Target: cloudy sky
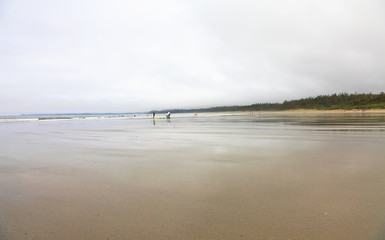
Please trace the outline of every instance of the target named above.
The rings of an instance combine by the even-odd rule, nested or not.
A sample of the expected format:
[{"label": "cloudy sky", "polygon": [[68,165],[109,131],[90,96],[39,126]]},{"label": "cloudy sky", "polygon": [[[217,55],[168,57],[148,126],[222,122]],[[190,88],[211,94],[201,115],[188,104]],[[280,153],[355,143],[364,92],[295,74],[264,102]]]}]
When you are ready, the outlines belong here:
[{"label": "cloudy sky", "polygon": [[155,109],[208,107],[220,105],[243,105],[261,102],[275,102],[323,94],[365,92],[377,93],[385,90],[385,2],[381,0],[242,0],[235,1],[217,0],[145,0],[141,1],[119,0],[104,1],[100,0],[0,0],[0,113],[113,112],[147,111]]}]

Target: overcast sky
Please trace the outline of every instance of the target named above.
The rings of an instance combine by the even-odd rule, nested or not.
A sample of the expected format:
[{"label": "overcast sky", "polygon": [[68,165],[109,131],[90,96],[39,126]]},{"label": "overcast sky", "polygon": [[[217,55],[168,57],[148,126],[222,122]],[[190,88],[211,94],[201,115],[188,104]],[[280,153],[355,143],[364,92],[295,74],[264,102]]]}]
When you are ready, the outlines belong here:
[{"label": "overcast sky", "polygon": [[270,0],[231,1],[221,0],[145,0],[141,1],[117,0],[33,0],[0,0],[0,113],[117,112],[146,111],[156,109],[208,107],[222,105],[243,105],[261,102],[275,102],[311,96],[344,92],[377,93],[385,90],[385,0]]}]

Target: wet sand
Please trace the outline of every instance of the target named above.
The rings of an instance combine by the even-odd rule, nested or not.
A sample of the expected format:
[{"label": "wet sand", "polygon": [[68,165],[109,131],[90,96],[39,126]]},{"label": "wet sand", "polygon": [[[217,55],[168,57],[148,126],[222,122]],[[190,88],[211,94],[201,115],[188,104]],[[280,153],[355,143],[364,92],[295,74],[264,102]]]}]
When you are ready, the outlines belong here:
[{"label": "wet sand", "polygon": [[153,119],[44,121],[0,124],[0,240],[37,239],[111,239],[256,239],[260,240],[285,239],[362,239],[377,240],[385,239],[385,119],[384,114],[346,114],[335,116],[325,115],[271,114],[266,113],[255,116],[249,115],[185,118],[157,120],[153,126]]}]

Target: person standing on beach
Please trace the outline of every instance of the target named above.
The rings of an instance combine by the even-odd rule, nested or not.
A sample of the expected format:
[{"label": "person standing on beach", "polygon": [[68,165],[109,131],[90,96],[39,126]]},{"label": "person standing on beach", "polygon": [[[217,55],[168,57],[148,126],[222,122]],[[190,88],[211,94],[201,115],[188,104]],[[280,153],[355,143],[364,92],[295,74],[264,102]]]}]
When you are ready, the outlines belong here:
[{"label": "person standing on beach", "polygon": [[171,113],[169,112],[167,112],[166,117],[168,119],[170,119]]},{"label": "person standing on beach", "polygon": [[155,112],[153,112],[153,120],[155,117]]}]

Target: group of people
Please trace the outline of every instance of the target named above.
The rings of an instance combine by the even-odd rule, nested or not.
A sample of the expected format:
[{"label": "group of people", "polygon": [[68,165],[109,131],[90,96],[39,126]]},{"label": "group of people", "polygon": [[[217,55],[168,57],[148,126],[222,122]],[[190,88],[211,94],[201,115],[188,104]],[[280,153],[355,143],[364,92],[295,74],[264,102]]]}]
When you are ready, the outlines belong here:
[{"label": "group of people", "polygon": [[[169,112],[166,113],[166,118],[169,119],[170,119],[171,115],[171,113]],[[155,119],[155,115],[156,115],[154,111],[153,113],[153,119]]]}]

